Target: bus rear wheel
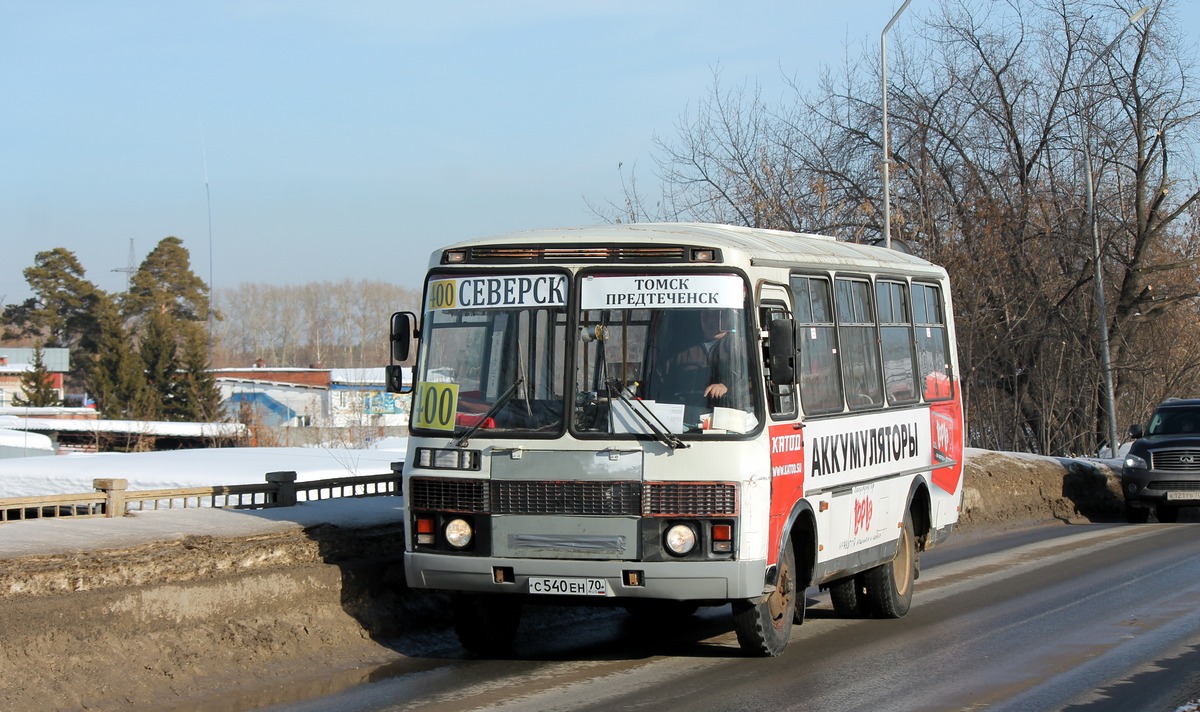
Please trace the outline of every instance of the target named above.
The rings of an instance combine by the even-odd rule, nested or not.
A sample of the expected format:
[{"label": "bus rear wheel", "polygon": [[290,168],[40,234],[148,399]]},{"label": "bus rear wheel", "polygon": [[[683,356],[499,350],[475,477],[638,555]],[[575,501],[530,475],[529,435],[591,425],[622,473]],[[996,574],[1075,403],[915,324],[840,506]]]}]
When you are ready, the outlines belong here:
[{"label": "bus rear wheel", "polygon": [[871,616],[861,575],[854,575],[830,583],[827,587],[835,613],[841,618],[863,618]]},{"label": "bus rear wheel", "polygon": [[521,619],[522,603],[515,596],[507,595],[458,593],[450,595],[455,631],[464,649],[472,655],[490,657],[506,656],[511,653]]},{"label": "bus rear wheel", "polygon": [[906,516],[897,545],[897,551],[892,561],[868,570],[862,574],[868,603],[873,614],[881,618],[899,618],[905,616],[911,605],[915,578],[916,564],[915,538],[911,518]]},{"label": "bus rear wheel", "polygon": [[778,575],[775,588],[771,593],[757,599],[734,601],[732,605],[734,626],[740,646],[747,653],[759,656],[779,656],[787,646],[796,614],[796,605],[804,605],[803,599],[797,604],[797,595],[803,595],[803,591],[797,591],[795,553],[789,538],[780,558]]}]

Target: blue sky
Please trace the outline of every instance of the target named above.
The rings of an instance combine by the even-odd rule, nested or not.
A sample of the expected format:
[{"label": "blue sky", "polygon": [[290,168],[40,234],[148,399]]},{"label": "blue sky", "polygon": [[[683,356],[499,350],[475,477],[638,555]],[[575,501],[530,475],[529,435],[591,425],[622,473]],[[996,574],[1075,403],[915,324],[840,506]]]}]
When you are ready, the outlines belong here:
[{"label": "blue sky", "polygon": [[[77,253],[91,280],[109,291],[123,290],[131,238],[138,263],[163,236],[178,236],[191,253],[194,272],[219,289],[247,282],[286,284],[353,278],[386,280],[417,288],[431,251],[440,244],[516,229],[599,222],[586,205],[620,197],[619,163],[637,166],[642,180],[650,184],[652,139],[672,135],[680,115],[710,89],[718,66],[725,86],[758,82],[768,97],[781,96],[785,72],[813,87],[821,64],[878,50],[879,33],[902,0],[782,1],[638,0],[384,2],[234,1],[176,2],[0,1],[0,245],[0,301],[11,304],[30,295],[21,273],[37,252],[63,246]],[[892,32],[900,31],[928,0],[916,0]]]}]

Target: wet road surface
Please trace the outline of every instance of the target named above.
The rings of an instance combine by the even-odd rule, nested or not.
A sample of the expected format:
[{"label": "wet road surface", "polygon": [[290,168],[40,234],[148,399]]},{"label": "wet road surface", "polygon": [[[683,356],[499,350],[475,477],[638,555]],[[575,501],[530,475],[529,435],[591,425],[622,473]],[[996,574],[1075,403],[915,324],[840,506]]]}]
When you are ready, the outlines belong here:
[{"label": "wet road surface", "polygon": [[397,647],[409,658],[363,677],[372,681],[332,695],[272,708],[292,712],[323,710],[855,710],[1074,710],[1092,712],[1147,709],[1172,710],[1200,696],[1200,524],[1095,524],[1046,527],[993,536],[961,536],[924,556],[910,614],[900,620],[848,620],[834,617],[827,595],[810,588],[808,621],[795,629],[788,649],[777,659],[745,658],[738,648],[726,607],[705,609],[682,625],[647,627],[618,609],[528,608],[514,657],[502,661],[465,658],[452,633],[431,641],[399,641]]}]

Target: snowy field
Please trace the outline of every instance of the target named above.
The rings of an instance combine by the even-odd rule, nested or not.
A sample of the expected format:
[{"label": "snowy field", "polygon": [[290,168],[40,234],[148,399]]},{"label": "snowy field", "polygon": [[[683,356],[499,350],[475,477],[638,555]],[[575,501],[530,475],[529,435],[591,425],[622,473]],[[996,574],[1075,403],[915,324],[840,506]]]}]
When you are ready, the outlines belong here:
[{"label": "snowy field", "polygon": [[128,481],[130,490],[138,490],[263,483],[267,472],[295,471],[299,482],[355,475],[385,474],[391,472],[391,463],[404,461],[407,443],[406,438],[383,438],[367,449],[282,447],[278,448],[221,448],[129,453],[72,454],[0,459],[0,498],[91,492],[94,478],[122,478]]}]

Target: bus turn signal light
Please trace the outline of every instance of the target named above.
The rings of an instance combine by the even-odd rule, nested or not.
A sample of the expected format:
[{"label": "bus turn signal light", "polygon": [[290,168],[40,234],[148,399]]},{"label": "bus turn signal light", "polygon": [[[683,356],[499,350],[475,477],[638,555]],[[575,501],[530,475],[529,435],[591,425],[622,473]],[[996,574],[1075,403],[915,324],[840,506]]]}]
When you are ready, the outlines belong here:
[{"label": "bus turn signal light", "polygon": [[417,544],[430,545],[435,544],[434,530],[435,532],[435,524],[433,518],[427,517],[418,517],[416,520],[416,529],[417,535],[416,540]]},{"label": "bus turn signal light", "polygon": [[732,524],[714,524],[712,527],[712,551],[715,553],[729,553],[732,549]]}]

